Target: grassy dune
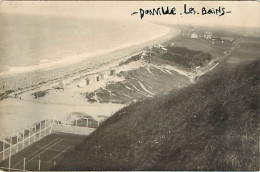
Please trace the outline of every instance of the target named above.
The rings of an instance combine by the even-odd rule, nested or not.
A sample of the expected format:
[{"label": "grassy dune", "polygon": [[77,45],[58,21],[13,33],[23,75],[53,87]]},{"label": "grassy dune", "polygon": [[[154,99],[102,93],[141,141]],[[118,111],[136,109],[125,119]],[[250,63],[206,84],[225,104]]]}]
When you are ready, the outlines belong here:
[{"label": "grassy dune", "polygon": [[218,70],[219,74],[214,77],[199,81],[195,84],[176,92],[171,92],[166,95],[161,95],[135,103],[121,110],[107,120],[81,144],[75,148],[73,152],[68,152],[63,160],[57,163],[56,170],[259,170],[259,86],[260,60],[241,65],[231,70]]}]

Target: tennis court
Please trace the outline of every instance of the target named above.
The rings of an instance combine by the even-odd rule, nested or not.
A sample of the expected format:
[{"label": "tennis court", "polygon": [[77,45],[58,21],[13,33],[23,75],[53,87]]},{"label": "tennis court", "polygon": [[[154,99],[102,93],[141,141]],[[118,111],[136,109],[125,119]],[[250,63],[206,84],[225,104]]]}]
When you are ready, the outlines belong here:
[{"label": "tennis court", "polygon": [[[55,133],[57,134],[53,134],[49,135],[42,139],[38,141],[21,151],[11,157],[10,166],[11,171],[19,170],[23,170],[34,171],[40,170],[42,171],[47,170],[56,165],[56,162],[63,157],[65,153],[71,150],[76,145],[82,142],[83,140],[86,136],[81,135],[69,134],[59,133]],[[2,170],[8,171],[9,165],[9,158],[2,162],[1,162],[0,166]]]}]

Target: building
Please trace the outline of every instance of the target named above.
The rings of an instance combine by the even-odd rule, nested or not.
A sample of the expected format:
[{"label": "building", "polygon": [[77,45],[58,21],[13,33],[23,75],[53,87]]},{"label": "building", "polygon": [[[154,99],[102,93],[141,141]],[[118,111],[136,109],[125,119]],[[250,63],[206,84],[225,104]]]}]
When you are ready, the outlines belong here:
[{"label": "building", "polygon": [[93,75],[93,80],[94,82],[98,82],[99,80],[97,73],[96,75]]},{"label": "building", "polygon": [[211,39],[212,37],[212,33],[210,32],[205,32],[204,36],[202,36],[206,39]]},{"label": "building", "polygon": [[219,38],[223,41],[221,42],[226,42],[230,43],[234,42],[234,38],[224,37]]},{"label": "building", "polygon": [[79,86],[78,84],[79,87],[84,87],[91,84],[93,82],[93,78],[92,81],[89,77],[87,78],[81,78],[79,82]]},{"label": "building", "polygon": [[167,53],[167,49],[165,48],[161,48],[161,53]]},{"label": "building", "polygon": [[212,41],[217,42],[218,42],[225,43],[223,42],[229,43],[233,43],[235,39],[234,38],[224,37],[215,37],[217,38],[212,38]]},{"label": "building", "polygon": [[211,39],[212,37],[212,33],[210,32],[205,32],[204,36],[202,36],[206,39]]},{"label": "building", "polygon": [[59,84],[58,88],[61,89],[63,89],[67,86],[66,85],[65,81],[60,81]]},{"label": "building", "polygon": [[86,86],[86,79],[85,78],[81,78],[78,85],[79,87],[83,87]]},{"label": "building", "polygon": [[114,70],[110,70],[110,73],[109,73],[111,76],[116,75],[116,70],[112,69]]},{"label": "building", "polygon": [[98,75],[98,81],[105,79],[104,78],[104,74],[102,73]]},{"label": "building", "polygon": [[167,52],[167,50],[164,46],[160,45],[157,45],[153,47],[153,51],[157,52],[158,53],[163,54]]},{"label": "building", "polygon": [[172,43],[169,43],[169,46],[173,47],[174,46],[174,42],[170,42]]},{"label": "building", "polygon": [[191,35],[191,37],[192,39],[197,38],[198,38],[198,37],[197,33],[193,32]]}]

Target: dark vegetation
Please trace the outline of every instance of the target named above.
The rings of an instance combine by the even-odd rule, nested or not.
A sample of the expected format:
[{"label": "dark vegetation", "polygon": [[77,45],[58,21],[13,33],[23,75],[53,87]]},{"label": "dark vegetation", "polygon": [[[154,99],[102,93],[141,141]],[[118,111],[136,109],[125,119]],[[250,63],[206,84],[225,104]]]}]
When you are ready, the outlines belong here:
[{"label": "dark vegetation", "polygon": [[242,65],[230,70],[219,69],[219,74],[214,77],[203,80],[199,80],[196,84],[178,91],[137,102],[119,111],[109,118],[79,146],[72,151],[67,153],[65,157],[56,166],[55,170],[259,170],[259,86],[260,60]]},{"label": "dark vegetation", "polygon": [[212,59],[212,57],[209,53],[205,53],[201,51],[196,51],[188,49],[184,47],[166,47],[168,51],[164,54],[160,56],[159,57],[165,60],[172,61],[176,63],[184,66],[189,68],[198,66],[202,66],[208,62]]},{"label": "dark vegetation", "polygon": [[40,97],[44,97],[47,93],[48,95],[48,91],[50,90],[43,90],[45,91],[40,91],[33,93],[33,94],[35,98],[36,99]]},{"label": "dark vegetation", "polygon": [[12,93],[14,91],[12,90],[8,90],[8,91],[1,93],[0,94],[0,100],[2,100],[8,97],[8,95]]},{"label": "dark vegetation", "polygon": [[[118,75],[127,79],[121,82],[111,82],[107,85],[105,89],[101,88],[93,92],[87,92],[85,95],[89,102],[96,102],[97,100],[101,103],[109,103],[107,102],[115,103],[119,103],[123,104],[131,102],[134,100],[139,100],[144,99],[152,95],[148,93],[140,86],[140,81],[146,88],[146,89],[156,94],[158,93],[167,92],[174,89],[175,91],[181,87],[190,83],[189,78],[181,75],[171,70],[172,74],[165,72],[165,73],[158,69],[152,67],[149,69],[152,73],[151,75],[145,67],[141,67],[138,69],[127,71],[121,71]],[[139,89],[140,91],[136,90]],[[97,99],[96,101],[95,96]]]},{"label": "dark vegetation", "polygon": [[125,61],[119,64],[120,65],[125,65],[131,63],[129,62],[133,62],[141,59],[141,54],[139,54],[134,56],[133,56]]}]

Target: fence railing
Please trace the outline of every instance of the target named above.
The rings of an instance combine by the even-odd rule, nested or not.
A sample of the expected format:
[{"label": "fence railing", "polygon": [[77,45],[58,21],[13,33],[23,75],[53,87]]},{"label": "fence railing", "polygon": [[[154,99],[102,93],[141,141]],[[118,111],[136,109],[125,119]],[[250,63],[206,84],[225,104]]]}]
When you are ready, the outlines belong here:
[{"label": "fence railing", "polygon": [[8,158],[14,154],[15,154],[32,144],[39,140],[48,135],[52,132],[54,124],[54,121],[51,121],[45,120],[38,123],[33,126],[34,127],[23,131],[22,133],[17,134],[17,136],[13,136],[9,138],[9,142],[7,141],[5,141],[1,142],[2,146],[2,148],[0,152],[0,162],[3,161]]},{"label": "fence railing", "polygon": [[45,120],[35,124],[27,129],[23,130],[23,132],[9,138],[9,142],[7,138],[3,141],[0,141],[0,162],[5,160],[15,154],[24,149],[30,145],[41,139],[54,132],[58,132],[83,135],[88,135],[92,133],[100,124],[100,122],[95,120],[92,118],[76,118],[75,120],[70,123],[72,124],[63,124],[55,120]]}]

